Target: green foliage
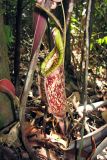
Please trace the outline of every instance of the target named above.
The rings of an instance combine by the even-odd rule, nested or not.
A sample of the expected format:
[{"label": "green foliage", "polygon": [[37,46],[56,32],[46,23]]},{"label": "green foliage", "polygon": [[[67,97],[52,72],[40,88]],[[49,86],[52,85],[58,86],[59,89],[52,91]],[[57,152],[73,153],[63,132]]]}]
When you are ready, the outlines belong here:
[{"label": "green foliage", "polygon": [[95,9],[93,19],[93,26],[94,28],[93,29],[96,33],[101,32],[102,32],[102,35],[106,30],[107,32],[107,22],[106,18],[107,12],[107,0],[103,0],[105,1],[96,1],[95,5]]},{"label": "green foliage", "polygon": [[8,46],[12,43],[14,42],[14,36],[13,36],[11,27],[8,25],[4,25],[4,29],[6,37],[6,42]]},{"label": "green foliage", "polygon": [[76,23],[74,24],[78,23],[77,24],[79,23],[77,19],[73,17],[71,19],[72,23]]},{"label": "green foliage", "polygon": [[107,0],[105,0],[104,1],[107,5]]},{"label": "green foliage", "polygon": [[80,24],[78,20],[76,18],[72,17],[71,19],[70,28],[70,32],[74,34],[77,34],[80,29],[80,27],[79,29]]},{"label": "green foliage", "polygon": [[31,0],[31,3],[35,3],[37,1],[35,0]]},{"label": "green foliage", "polygon": [[105,37],[97,39],[96,41],[99,45],[106,44],[107,46],[107,36],[105,36]]}]

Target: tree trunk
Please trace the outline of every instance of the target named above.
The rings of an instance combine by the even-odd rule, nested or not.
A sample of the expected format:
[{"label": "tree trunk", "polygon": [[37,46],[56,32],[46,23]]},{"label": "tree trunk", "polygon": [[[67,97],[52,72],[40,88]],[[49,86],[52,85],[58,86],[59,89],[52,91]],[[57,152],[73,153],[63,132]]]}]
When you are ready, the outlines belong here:
[{"label": "tree trunk", "polygon": [[23,7],[22,9],[23,0],[17,0],[17,4],[16,19],[16,28],[15,39],[16,37],[15,42],[15,48],[14,63],[14,83],[16,87],[16,91],[17,90],[18,82],[19,72],[20,58],[20,45],[21,31],[21,25],[22,15]]},{"label": "tree trunk", "polygon": [[[6,79],[10,79],[9,68],[9,62],[7,49],[5,35],[3,28],[4,28],[3,23],[3,17],[4,16],[0,15],[0,38],[1,36],[0,41],[0,80],[6,78]],[[6,94],[2,93],[0,93],[0,129],[11,123],[13,120],[14,119],[12,109],[12,102]]]}]

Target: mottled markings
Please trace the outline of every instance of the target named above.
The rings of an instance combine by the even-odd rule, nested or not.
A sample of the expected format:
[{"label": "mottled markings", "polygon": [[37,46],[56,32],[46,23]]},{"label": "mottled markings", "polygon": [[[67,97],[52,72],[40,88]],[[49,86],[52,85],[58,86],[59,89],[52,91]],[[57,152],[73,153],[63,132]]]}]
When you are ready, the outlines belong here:
[{"label": "mottled markings", "polygon": [[59,67],[52,73],[47,77],[45,77],[45,86],[47,97],[48,97],[49,111],[51,113],[55,116],[59,117],[63,117],[65,115],[66,111],[66,102],[65,87],[65,81],[64,74],[63,65],[62,65]]}]

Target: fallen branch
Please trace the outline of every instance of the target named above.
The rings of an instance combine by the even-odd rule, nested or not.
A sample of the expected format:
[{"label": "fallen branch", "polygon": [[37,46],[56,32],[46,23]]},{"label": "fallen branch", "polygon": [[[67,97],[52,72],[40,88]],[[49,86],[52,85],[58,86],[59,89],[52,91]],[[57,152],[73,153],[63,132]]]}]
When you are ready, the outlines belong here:
[{"label": "fallen branch", "polygon": [[[98,146],[98,144],[106,138],[107,134],[107,124],[105,124],[105,125],[101,127],[95,131],[91,133],[90,133],[83,137],[83,148],[82,152],[84,153],[84,152],[88,154],[89,152],[90,154],[91,148],[91,144],[92,146],[91,141],[91,136],[92,138],[92,135],[95,140],[96,146]],[[65,148],[62,148],[66,151],[70,151],[72,155],[72,151],[74,150],[78,150],[80,146],[81,141],[81,137],[80,139],[73,141],[71,141],[69,147],[64,149]],[[99,152],[101,152],[102,148],[103,147],[97,147],[99,148]]]},{"label": "fallen branch", "polygon": [[[89,104],[86,105],[86,112],[88,112],[88,113],[98,109],[100,107],[107,105],[107,100],[105,101],[101,101]],[[84,108],[83,104],[81,107],[80,105],[77,109],[77,111],[79,114],[83,114]]]},{"label": "fallen branch", "polygon": [[107,147],[107,136],[98,146],[96,149],[96,150],[93,156],[92,155],[92,160],[94,160],[98,154],[100,154],[103,149]]}]

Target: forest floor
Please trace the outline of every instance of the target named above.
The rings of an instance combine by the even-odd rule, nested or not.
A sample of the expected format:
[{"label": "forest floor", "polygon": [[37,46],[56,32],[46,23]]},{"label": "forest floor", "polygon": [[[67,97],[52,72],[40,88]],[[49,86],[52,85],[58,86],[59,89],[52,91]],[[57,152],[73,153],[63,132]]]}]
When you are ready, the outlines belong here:
[{"label": "forest floor", "polygon": [[[70,160],[74,158],[72,152],[71,154],[63,152],[62,149],[63,148],[70,144],[70,141],[78,140],[81,136],[81,131],[83,124],[82,119],[83,121],[83,118],[79,109],[78,111],[79,106],[82,106],[81,101],[81,94],[80,96],[80,100],[77,96],[79,92],[71,89],[72,88],[72,84],[70,83],[71,79],[66,80],[66,89],[67,95],[69,95],[67,98],[67,103],[70,109],[67,110],[66,118],[65,122],[66,128],[66,133],[63,134],[60,127],[59,128],[59,123],[56,118],[54,118],[52,114],[48,113],[46,104],[44,104],[43,100],[39,97],[38,88],[38,77],[36,72],[35,74],[31,89],[29,92],[25,116],[26,120],[25,127],[25,134],[28,140],[28,143],[30,147],[38,158],[38,160],[47,160],[50,158],[52,160]],[[106,124],[107,119],[102,113],[106,111],[107,113],[107,104],[106,104],[97,109],[90,112],[86,114],[85,120],[84,135],[86,135],[90,133],[95,131]],[[5,153],[6,153],[10,156],[9,160],[30,160],[29,156],[27,152],[30,152],[30,150],[26,152],[26,150],[22,142],[22,139],[20,131],[18,134],[19,136],[15,143],[10,148],[9,145],[0,145],[0,155],[4,155],[3,156],[2,160],[6,160]],[[93,91],[93,85],[94,84],[90,83],[91,86],[88,86],[88,92],[89,98],[88,103],[90,103],[90,99],[91,99],[91,103],[94,103],[107,100],[107,88],[106,79],[102,77],[96,77],[96,88],[95,86]],[[20,71],[18,85],[17,95],[20,96],[21,93],[23,89],[29,66],[30,61],[30,57],[29,54],[25,56],[25,50],[24,50],[21,55]],[[106,146],[101,153],[97,155],[97,159],[95,160],[106,160],[107,158],[107,148]],[[94,145],[90,153],[93,154],[96,149],[95,147],[95,143],[93,140],[92,145]],[[14,79],[13,70],[12,72],[13,67],[11,62],[11,73],[12,79]],[[15,131],[17,127],[15,125]],[[64,158],[64,153],[65,155],[65,159]],[[10,60],[12,62],[11,57]]]}]

